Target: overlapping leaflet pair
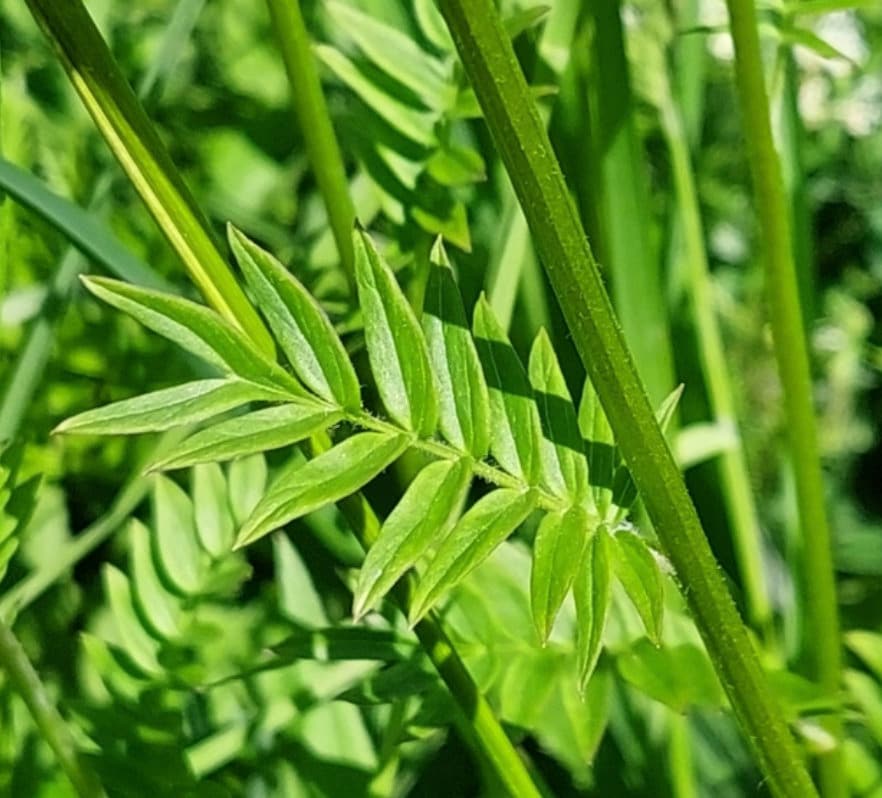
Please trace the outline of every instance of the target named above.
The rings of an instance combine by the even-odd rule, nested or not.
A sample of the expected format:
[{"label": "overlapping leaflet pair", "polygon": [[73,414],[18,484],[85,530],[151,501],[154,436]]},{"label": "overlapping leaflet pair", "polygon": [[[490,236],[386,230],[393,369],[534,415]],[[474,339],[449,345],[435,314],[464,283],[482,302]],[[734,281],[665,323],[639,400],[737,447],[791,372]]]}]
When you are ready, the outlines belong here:
[{"label": "overlapping leaflet pair", "polygon": [[[358,491],[406,451],[415,447],[434,459],[414,477],[366,557],[355,591],[354,613],[357,618],[372,608],[411,567],[425,563],[408,611],[414,624],[533,513],[542,514],[535,539],[531,591],[532,610],[540,639],[546,640],[567,593],[573,589],[579,621],[579,647],[583,680],[589,676],[599,655],[613,571],[631,598],[653,641],[660,637],[663,585],[656,559],[642,539],[621,524],[637,494],[616,450],[608,423],[588,382],[577,414],[547,334],[539,332],[525,370],[483,296],[477,304],[471,331],[449,263],[439,242],[434,250],[421,323],[416,317],[390,269],[365,233],[354,233],[357,286],[372,377],[382,402],[382,415],[370,413],[363,403],[358,376],[330,320],[309,293],[280,263],[232,227],[229,241],[251,290],[294,374],[265,357],[242,332],[212,311],[193,302],[103,278],[85,279],[92,293],[216,367],[225,376],[186,383],[83,413],[59,425],[57,432],[103,434],[154,432],[207,422],[151,467],[156,471],[227,460],[291,445],[344,422],[352,433],[314,459],[283,468],[238,532],[235,547],[244,546],[297,518]],[[467,507],[473,476],[491,485],[491,490]],[[671,417],[679,394],[676,390],[658,412],[663,424]],[[248,411],[232,417],[224,414],[247,405]]]}]

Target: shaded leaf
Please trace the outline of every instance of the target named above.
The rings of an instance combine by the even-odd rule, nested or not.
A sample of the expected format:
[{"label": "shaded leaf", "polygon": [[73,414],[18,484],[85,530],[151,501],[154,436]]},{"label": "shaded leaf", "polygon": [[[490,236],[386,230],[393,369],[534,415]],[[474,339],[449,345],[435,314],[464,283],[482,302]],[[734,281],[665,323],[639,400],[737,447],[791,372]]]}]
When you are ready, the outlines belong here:
[{"label": "shaded leaf", "polygon": [[357,230],[354,236],[355,266],[359,298],[364,319],[365,337],[372,370],[382,402],[390,416],[400,425],[421,435],[434,433],[438,417],[438,405],[428,353],[420,326],[392,271],[382,258],[367,235]]},{"label": "shaded leaf", "polygon": [[449,102],[451,89],[441,61],[431,56],[422,49],[413,38],[373,17],[343,3],[332,1],[324,6],[340,28],[353,39],[364,54],[378,67],[389,76],[408,88],[424,102],[427,108],[442,110]]},{"label": "shaded leaf", "polygon": [[215,462],[195,466],[191,473],[196,532],[202,546],[211,556],[216,558],[230,551],[234,535],[234,523],[229,502],[227,485],[222,469]]},{"label": "shaded leaf", "polygon": [[638,640],[630,651],[616,658],[616,666],[622,677],[643,693],[665,704],[676,712],[683,713],[694,707],[719,708],[725,705],[725,697],[707,654],[697,646],[688,643],[671,647],[657,648],[645,640]]},{"label": "shaded leaf", "polygon": [[609,536],[604,526],[600,526],[589,540],[573,585],[578,625],[576,646],[577,650],[578,674],[580,689],[584,692],[593,673],[602,649],[604,628],[611,599],[611,569]]},{"label": "shaded leaf", "polygon": [[295,519],[323,506],[352,494],[372,479],[403,453],[410,441],[409,436],[369,432],[354,435],[303,465],[297,464],[283,473],[271,486],[269,490],[258,503],[240,531],[234,547],[239,548],[252,542]]},{"label": "shaded leaf", "polygon": [[575,500],[584,497],[588,490],[588,466],[585,456],[576,412],[550,339],[543,327],[535,338],[528,364],[529,376],[538,408],[543,431],[542,448],[543,481],[555,494]]},{"label": "shaded leaf", "polygon": [[321,598],[314,585],[308,569],[288,537],[283,533],[278,533],[272,538],[276,580],[279,597],[279,609],[285,617],[304,628],[322,628],[329,623]]},{"label": "shaded leaf", "polygon": [[193,505],[186,493],[175,483],[166,477],[156,476],[154,480],[152,503],[155,553],[162,576],[167,579],[170,587],[180,594],[185,596],[197,593],[201,585],[203,557],[196,535]]},{"label": "shaded leaf", "polygon": [[442,435],[453,445],[479,459],[485,456],[489,447],[490,429],[490,414],[489,395],[475,344],[469,329],[459,291],[440,239],[433,248],[431,256],[432,266],[427,283],[422,321],[439,398],[440,412],[439,425]]},{"label": "shaded leaf", "polygon": [[615,572],[641,619],[651,641],[656,645],[660,645],[664,604],[664,585],[659,567],[645,542],[637,535],[626,530],[620,530],[613,538],[613,545]]},{"label": "shaded leaf", "polygon": [[136,519],[130,519],[128,530],[128,538],[130,545],[129,558],[132,577],[133,599],[150,629],[158,637],[164,639],[174,638],[178,632],[177,614],[178,610],[175,599],[163,586],[155,566],[152,553],[150,530]]},{"label": "shaded leaf", "polygon": [[413,480],[401,500],[385,521],[378,539],[369,550],[362,567],[354,594],[353,615],[358,618],[375,605],[394,585],[398,580],[425,552],[430,545],[443,540],[453,526],[470,484],[471,466],[469,460],[461,459],[456,461],[442,460],[432,463],[421,470]]},{"label": "shaded leaf", "polygon": [[197,423],[253,401],[277,401],[282,397],[279,393],[256,384],[236,379],[209,379],[186,383],[178,386],[149,393],[84,412],[64,421],[55,428],[54,433],[77,434],[133,434],[162,431],[176,427]]},{"label": "shaded leaf", "polygon": [[294,378],[262,353],[245,334],[227,322],[217,313],[202,305],[177,297],[141,288],[108,278],[84,277],[83,282],[94,295],[120,310],[130,315],[145,326],[222,370],[264,387],[277,390],[283,394],[304,395],[304,390]]},{"label": "shaded leaf", "polygon": [[474,568],[478,565],[523,522],[536,505],[537,495],[534,490],[520,491],[509,489],[497,489],[483,497],[469,509],[442,543],[418,584],[413,597],[409,614],[410,623],[414,624],[429,611],[443,593],[456,585]]},{"label": "shaded leaf", "polygon": [[234,227],[228,226],[228,236],[231,248],[279,345],[302,382],[317,395],[350,410],[361,408],[360,386],[356,374],[343,345],[326,314],[309,293],[278,260],[252,242]]},{"label": "shaded leaf", "polygon": [[612,498],[613,477],[616,457],[616,452],[613,433],[590,380],[586,376],[578,412],[578,423],[583,438],[586,442],[586,456],[588,461],[589,481],[592,488],[599,515],[605,517],[610,506]]},{"label": "shaded leaf", "polygon": [[431,148],[437,143],[434,133],[434,127],[438,116],[437,112],[419,110],[390,95],[365,75],[357,65],[336,48],[325,45],[318,45],[313,48],[319,58],[339,80],[345,84],[392,127],[413,142],[427,148]]},{"label": "shaded leaf", "polygon": [[595,521],[583,506],[575,505],[565,511],[548,513],[538,527],[533,547],[533,564],[531,574],[530,590],[532,614],[540,640],[544,643],[550,634],[557,614],[572,584],[583,557],[584,551]]},{"label": "shaded leaf", "polygon": [[505,470],[531,484],[537,484],[541,473],[541,430],[538,412],[525,371],[507,336],[496,319],[486,298],[482,295],[475,309],[474,320],[474,334],[480,358],[489,388],[491,412],[491,437],[490,450],[493,456]]},{"label": "shaded leaf", "polygon": [[193,434],[164,454],[162,459],[150,466],[152,470],[167,470],[181,468],[199,463],[224,461],[284,447],[296,443],[332,426],[342,418],[342,413],[320,405],[300,403],[289,403],[275,407],[267,408],[226,420]]}]

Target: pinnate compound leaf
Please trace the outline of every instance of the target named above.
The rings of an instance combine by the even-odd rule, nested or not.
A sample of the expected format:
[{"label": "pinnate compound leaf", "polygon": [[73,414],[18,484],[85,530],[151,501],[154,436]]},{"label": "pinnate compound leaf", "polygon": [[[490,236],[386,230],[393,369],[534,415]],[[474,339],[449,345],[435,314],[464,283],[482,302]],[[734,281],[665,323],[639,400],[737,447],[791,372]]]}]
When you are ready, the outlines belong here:
[{"label": "pinnate compound leaf", "polygon": [[162,459],[151,466],[151,470],[171,470],[206,462],[219,462],[280,448],[296,443],[332,426],[342,418],[342,413],[322,405],[302,403],[288,403],[228,419],[191,435],[164,455]]},{"label": "pinnate compound leaf", "polygon": [[422,321],[438,391],[440,408],[440,430],[445,439],[458,448],[480,458],[485,456],[489,447],[490,429],[490,414],[489,395],[475,344],[469,329],[461,297],[440,239],[433,248],[431,258],[432,265],[426,289]]},{"label": "pinnate compound leaf", "polygon": [[497,489],[483,497],[469,509],[442,543],[419,582],[414,594],[409,615],[410,624],[414,624],[428,612],[444,592],[454,587],[477,566],[524,521],[536,505],[537,495],[535,490],[520,491],[511,489]]},{"label": "pinnate compound leaf", "polygon": [[84,412],[64,421],[55,428],[54,433],[79,434],[104,434],[108,435],[133,434],[163,431],[179,426],[197,423],[253,401],[277,401],[281,398],[278,392],[256,384],[237,379],[208,379],[195,381],[145,394]]},{"label": "pinnate compound leaf", "polygon": [[360,617],[391,589],[398,580],[425,552],[432,543],[443,540],[454,524],[460,507],[470,484],[471,468],[469,460],[461,459],[456,461],[439,460],[423,468],[412,481],[401,500],[385,521],[377,541],[369,550],[361,570],[355,591],[353,613],[356,618]]},{"label": "pinnate compound leaf", "polygon": [[611,576],[610,539],[605,527],[601,525],[590,538],[575,578],[573,588],[577,617],[577,658],[580,690],[584,691],[595,669],[602,648],[604,628],[611,599]]},{"label": "pinnate compound leaf", "polygon": [[230,245],[262,312],[266,318],[279,345],[301,381],[318,396],[350,410],[361,408],[360,385],[352,364],[331,322],[323,310],[305,288],[278,260],[251,241],[234,227],[228,226],[228,236]]},{"label": "pinnate compound leaf", "polygon": [[539,525],[534,542],[530,589],[533,619],[540,639],[543,643],[548,639],[558,612],[579,568],[594,520],[585,508],[580,505],[574,505],[566,510],[547,514]]},{"label": "pinnate compound leaf", "polygon": [[575,409],[551,342],[545,330],[541,329],[534,342],[530,355],[528,367],[530,381],[535,395],[543,431],[542,448],[543,481],[555,494],[575,500],[586,496],[588,488],[588,468]]},{"label": "pinnate compound leaf", "polygon": [[145,326],[220,369],[267,388],[279,391],[281,399],[291,395],[302,396],[306,393],[296,379],[275,363],[267,358],[245,334],[227,322],[217,313],[206,307],[182,298],[138,287],[109,278],[85,277],[82,281],[94,295],[116,308],[128,314]]},{"label": "pinnate compound leaf", "polygon": [[532,485],[538,483],[542,469],[541,450],[541,426],[531,387],[522,364],[483,294],[476,305],[474,317],[474,334],[480,358],[489,387],[491,414],[491,454],[506,471]]},{"label": "pinnate compound leaf", "polygon": [[295,519],[356,492],[402,454],[410,442],[409,436],[370,432],[356,434],[304,464],[299,464],[283,473],[258,503],[240,531],[235,544],[236,549],[251,543]]},{"label": "pinnate compound leaf", "polygon": [[359,230],[354,233],[355,269],[359,297],[364,319],[365,338],[372,371],[383,404],[392,419],[404,428],[425,436],[434,432],[438,418],[438,405],[428,352],[420,326],[391,269],[384,261],[368,236]]},{"label": "pinnate compound leaf", "polygon": [[664,601],[664,585],[660,569],[653,555],[644,541],[637,534],[621,529],[613,538],[613,560],[616,575],[621,583],[643,622],[648,637],[654,644],[659,645],[661,641]]}]

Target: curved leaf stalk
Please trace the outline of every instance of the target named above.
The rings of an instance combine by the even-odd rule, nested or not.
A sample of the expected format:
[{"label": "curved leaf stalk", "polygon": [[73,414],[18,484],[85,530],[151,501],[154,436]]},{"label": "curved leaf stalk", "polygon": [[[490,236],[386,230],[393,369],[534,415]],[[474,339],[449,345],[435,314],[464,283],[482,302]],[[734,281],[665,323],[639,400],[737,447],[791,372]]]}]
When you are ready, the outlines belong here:
[{"label": "curved leaf stalk", "polygon": [[5,672],[12,686],[25,703],[43,737],[56,755],[58,761],[80,798],[99,798],[106,794],[96,776],[78,752],[76,743],[18,640],[4,621],[0,620],[0,666]]},{"label": "curved leaf stalk", "polygon": [[350,285],[354,288],[354,271],[351,232],[355,218],[355,210],[351,199],[343,160],[321,87],[309,35],[305,27],[299,0],[266,0],[278,39],[290,86],[292,106],[328,216],[343,268]]},{"label": "curved leaf stalk", "polygon": [[[704,242],[704,235],[684,124],[671,94],[668,90],[662,99],[660,114],[663,132],[669,149],[682,233],[683,254],[687,262],[688,276],[687,286],[696,327],[696,338],[712,416],[717,423],[737,426],[737,419],[730,376],[727,368],[720,331],[714,310],[715,304]],[[718,463],[723,495],[730,521],[734,546],[743,584],[747,618],[767,635],[771,633],[772,609],[763,567],[761,527],[752,492],[742,440],[739,433],[733,447],[720,455]]]},{"label": "curved leaf stalk", "polygon": [[522,204],[539,253],[557,295],[576,346],[593,383],[661,541],[674,566],[687,601],[736,714],[776,795],[803,798],[815,793],[779,707],[766,682],[755,651],[715,561],[682,478],[662,434],[619,327],[553,151],[499,17],[490,0],[438,0],[485,115],[489,127]]},{"label": "curved leaf stalk", "polygon": [[[774,143],[760,47],[756,10],[752,0],[726,0],[735,50],[735,74],[761,233],[764,242],[766,279],[776,356],[784,392],[784,400],[790,444],[790,456],[796,484],[797,506],[804,546],[804,584],[810,586],[807,598],[807,639],[811,641],[813,676],[832,697],[840,690],[842,656],[835,579],[816,424],[812,402],[812,384],[791,232],[791,213],[783,183],[781,163]],[[820,780],[824,795],[844,796],[846,788],[840,745],[819,759]],[[837,713],[829,719],[827,730],[840,742],[842,738],[842,719]]]},{"label": "curved leaf stalk", "polygon": [[273,352],[272,340],[214,243],[207,223],[174,165],[142,106],[123,76],[81,0],[72,0],[61,5],[49,0],[26,0],[30,11],[55,50],[73,85],[120,164],[171,245],[183,262],[191,277],[210,305],[236,326],[248,332],[262,351]]}]

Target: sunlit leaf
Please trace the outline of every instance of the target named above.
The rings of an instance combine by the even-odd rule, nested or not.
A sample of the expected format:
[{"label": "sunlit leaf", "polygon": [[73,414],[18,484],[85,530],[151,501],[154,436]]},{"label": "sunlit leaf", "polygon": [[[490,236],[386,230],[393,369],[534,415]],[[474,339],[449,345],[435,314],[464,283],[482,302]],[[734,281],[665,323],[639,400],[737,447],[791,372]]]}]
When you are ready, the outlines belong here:
[{"label": "sunlit leaf", "polygon": [[543,482],[556,494],[575,500],[584,497],[588,490],[588,467],[583,448],[576,412],[550,340],[545,330],[541,329],[536,337],[530,354],[528,370],[542,425],[542,450]]},{"label": "sunlit leaf", "polygon": [[130,315],[145,326],[222,370],[264,387],[277,390],[283,394],[304,395],[304,390],[293,377],[264,355],[246,335],[209,308],[181,298],[141,288],[107,278],[87,277],[82,279],[88,289],[100,299]]},{"label": "sunlit leaf", "polygon": [[175,637],[178,632],[178,608],[175,598],[165,589],[155,568],[151,544],[151,534],[149,529],[136,519],[129,521],[128,536],[130,547],[129,559],[132,577],[133,598],[139,611],[154,634],[161,638],[168,639]]},{"label": "sunlit leaf", "polygon": [[531,484],[538,484],[541,472],[541,426],[531,387],[521,362],[495,317],[483,294],[474,311],[474,333],[478,351],[490,392],[491,418],[491,454],[505,470]]},{"label": "sunlit leaf", "polygon": [[323,398],[351,410],[359,409],[361,405],[359,382],[345,349],[326,314],[305,288],[271,255],[246,238],[241,232],[230,226],[227,230],[231,248],[279,345],[299,377],[307,387]]},{"label": "sunlit leaf", "polygon": [[544,643],[550,634],[557,614],[580,566],[594,521],[585,508],[576,504],[565,511],[548,513],[538,527],[534,542],[530,589],[533,618],[540,640]]},{"label": "sunlit leaf", "polygon": [[364,319],[365,337],[373,375],[384,406],[392,419],[402,426],[423,435],[431,434],[435,429],[438,418],[438,405],[428,352],[421,328],[394,275],[366,234],[358,231],[354,235],[355,263],[358,292]]},{"label": "sunlit leaf", "polygon": [[605,527],[600,526],[589,541],[572,587],[576,606],[578,628],[577,633],[577,656],[580,688],[584,691],[594,671],[602,649],[604,628],[611,599],[611,580],[610,541]]},{"label": "sunlit leaf", "polygon": [[79,434],[133,434],[162,431],[176,427],[197,423],[253,401],[277,401],[282,397],[277,391],[237,379],[209,379],[186,383],[178,386],[149,393],[84,412],[64,421],[55,428],[54,433]]},{"label": "sunlit leaf", "polygon": [[456,585],[474,568],[478,565],[525,520],[536,504],[537,496],[535,490],[521,491],[509,489],[497,489],[483,497],[467,511],[441,545],[418,584],[412,600],[409,616],[412,625],[428,612],[442,594]]},{"label": "sunlit leaf", "polygon": [[193,434],[164,454],[161,460],[151,466],[151,470],[167,470],[180,468],[203,462],[215,462],[229,460],[294,444],[332,426],[342,418],[342,413],[319,405],[296,403],[289,403],[241,415],[221,422]]},{"label": "sunlit leaf", "polygon": [[303,465],[297,464],[285,472],[273,483],[244,524],[236,540],[236,548],[244,546],[297,518],[357,491],[402,454],[409,444],[409,436],[367,432],[354,435]]},{"label": "sunlit leaf", "polygon": [[423,468],[411,483],[404,496],[385,521],[378,539],[368,552],[355,590],[353,614],[357,619],[373,606],[423,554],[432,543],[442,541],[449,532],[454,523],[469,486],[471,475],[470,463],[464,459],[455,461],[440,460]]},{"label": "sunlit leaf", "polygon": [[473,339],[470,333],[461,297],[442,245],[439,240],[433,248],[431,257],[432,265],[426,289],[422,321],[438,391],[440,410],[439,424],[442,435],[456,447],[480,459],[486,454],[489,446],[490,428],[489,394]]},{"label": "sunlit leaf", "polygon": [[649,638],[656,645],[660,644],[661,637],[664,603],[664,586],[660,569],[655,559],[645,542],[637,535],[626,530],[622,530],[613,536],[614,567],[616,575],[641,618]]}]

